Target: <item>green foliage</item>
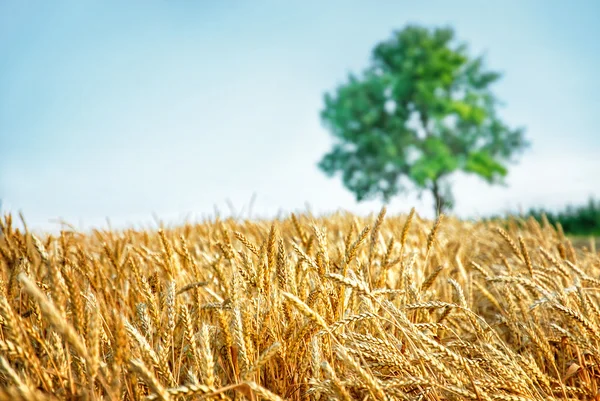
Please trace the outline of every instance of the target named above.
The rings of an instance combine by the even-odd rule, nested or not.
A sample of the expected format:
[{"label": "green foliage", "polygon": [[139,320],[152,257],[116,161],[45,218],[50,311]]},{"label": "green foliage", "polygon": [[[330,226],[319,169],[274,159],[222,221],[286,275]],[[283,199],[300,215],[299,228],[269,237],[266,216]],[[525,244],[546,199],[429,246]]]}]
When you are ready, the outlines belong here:
[{"label": "green foliage", "polygon": [[540,208],[536,209],[532,209],[527,213],[527,217],[531,216],[539,220],[545,214],[549,222],[555,225],[558,223],[563,227],[564,232],[573,235],[600,235],[600,200],[596,201],[592,197],[587,204],[578,206],[567,206],[564,210],[556,212],[547,211]]},{"label": "green foliage", "polygon": [[360,75],[350,74],[346,82],[324,96],[325,106],[320,116],[335,139],[332,150],[323,157],[319,164],[320,169],[330,176],[340,173],[344,186],[354,193],[358,201],[370,198],[380,197],[387,202],[394,196],[409,189],[432,192],[436,202],[437,210],[451,207],[451,189],[446,178],[456,171],[476,174],[490,183],[500,183],[507,173],[507,164],[513,160],[516,154],[527,146],[522,129],[510,129],[497,115],[498,102],[489,87],[501,77],[499,73],[485,69],[482,57],[470,58],[463,43],[456,43],[453,30],[449,28],[428,29],[416,26],[408,26],[374,48],[370,65]]},{"label": "green foliage", "polygon": [[590,198],[587,204],[577,206],[569,205],[562,210],[556,211],[552,211],[542,208],[531,208],[528,212],[517,214],[508,213],[504,215],[497,215],[482,219],[484,221],[506,224],[511,219],[517,218],[516,222],[524,224],[530,218],[534,218],[539,222],[543,222],[545,216],[549,223],[556,227],[560,224],[565,234],[577,236],[600,236],[600,200]]}]

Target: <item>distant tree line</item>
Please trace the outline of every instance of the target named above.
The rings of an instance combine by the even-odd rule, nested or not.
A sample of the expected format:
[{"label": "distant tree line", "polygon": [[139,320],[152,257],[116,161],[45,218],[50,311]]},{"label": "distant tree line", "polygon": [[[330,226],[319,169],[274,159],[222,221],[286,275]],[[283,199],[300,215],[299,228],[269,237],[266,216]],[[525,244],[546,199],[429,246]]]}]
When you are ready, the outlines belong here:
[{"label": "distant tree line", "polygon": [[576,235],[600,235],[600,200],[595,200],[594,198],[590,198],[587,204],[576,206],[569,205],[563,210],[556,212],[552,212],[541,209],[533,209],[528,212],[528,216],[532,216],[538,220],[542,218],[542,214],[545,214],[549,222],[555,225],[559,222],[565,233]]},{"label": "distant tree line", "polygon": [[[533,208],[518,216],[524,219],[532,217],[541,222],[545,214],[547,221],[556,227],[559,223],[566,234],[575,235],[587,235],[600,236],[600,201],[591,197],[586,204],[575,206],[569,205],[562,210],[556,211],[550,211],[543,208]],[[503,219],[508,216],[495,216],[489,219],[494,220]]]}]

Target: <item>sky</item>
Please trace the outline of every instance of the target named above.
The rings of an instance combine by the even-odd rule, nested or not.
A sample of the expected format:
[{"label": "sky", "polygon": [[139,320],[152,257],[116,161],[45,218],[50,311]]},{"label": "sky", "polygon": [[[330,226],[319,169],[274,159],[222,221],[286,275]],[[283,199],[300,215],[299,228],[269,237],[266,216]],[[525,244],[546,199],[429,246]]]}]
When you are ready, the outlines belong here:
[{"label": "sky", "polygon": [[[316,165],[334,142],[319,118],[324,93],[342,83],[350,72],[361,72],[368,64],[372,47],[409,23],[454,27],[458,38],[468,43],[471,55],[485,54],[488,67],[505,74],[494,90],[505,105],[500,112],[510,126],[524,126],[532,146],[511,169],[505,187],[491,186],[473,176],[455,176],[456,215],[467,218],[541,206],[551,209],[584,202],[600,193],[600,133],[596,122],[600,111],[600,30],[598,1],[408,1],[193,1],[185,0],[107,1],[0,1],[0,196],[3,213],[22,211],[30,227],[44,230],[56,227],[61,218],[78,228],[152,225],[155,217],[171,224],[229,214],[246,217],[272,217],[282,213],[309,211],[319,215],[341,209],[361,214],[377,213],[382,205],[379,201],[357,203],[338,178],[327,178]],[[430,196],[398,195],[388,206],[388,213],[407,213],[413,205],[423,217],[433,215]]]}]

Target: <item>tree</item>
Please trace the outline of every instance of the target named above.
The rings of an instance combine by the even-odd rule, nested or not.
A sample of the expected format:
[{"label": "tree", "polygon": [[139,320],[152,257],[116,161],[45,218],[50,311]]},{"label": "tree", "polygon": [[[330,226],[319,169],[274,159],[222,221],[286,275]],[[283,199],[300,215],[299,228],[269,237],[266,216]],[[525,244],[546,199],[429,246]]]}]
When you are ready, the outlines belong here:
[{"label": "tree", "polygon": [[507,173],[507,164],[514,161],[516,155],[528,145],[524,136],[524,129],[510,129],[497,114],[499,102],[489,87],[502,76],[497,72],[486,70],[483,57],[470,58],[465,44],[456,42],[453,28],[431,29],[410,25],[374,48],[370,66],[359,75],[351,74],[346,82],[324,97],[325,106],[321,113],[321,118],[335,139],[334,147],[319,161],[319,168],[330,177],[340,173],[345,187],[355,194],[357,201],[380,197],[387,203],[395,195],[413,189],[430,192],[434,198],[436,213],[449,211],[454,206],[449,176],[458,171],[475,174],[492,184],[502,183]]}]

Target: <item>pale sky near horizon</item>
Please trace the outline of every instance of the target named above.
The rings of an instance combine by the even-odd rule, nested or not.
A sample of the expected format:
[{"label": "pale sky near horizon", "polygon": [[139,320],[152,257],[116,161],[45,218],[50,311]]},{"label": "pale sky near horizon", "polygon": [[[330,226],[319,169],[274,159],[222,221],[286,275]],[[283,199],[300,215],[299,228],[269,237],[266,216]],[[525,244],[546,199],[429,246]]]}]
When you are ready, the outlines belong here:
[{"label": "pale sky near horizon", "polygon": [[[80,228],[105,225],[106,217],[116,226],[151,223],[153,213],[168,222],[213,215],[215,206],[227,215],[229,199],[239,213],[256,193],[253,211],[257,217],[304,210],[307,202],[317,214],[342,209],[364,214],[380,210],[380,201],[357,204],[338,178],[328,179],[315,165],[333,142],[319,118],[324,92],[334,89],[351,72],[359,72],[367,65],[372,47],[409,23],[454,26],[458,38],[468,43],[472,55],[486,54],[488,66],[505,74],[495,91],[505,103],[502,114],[511,126],[525,126],[533,146],[510,171],[507,187],[491,187],[474,177],[455,178],[456,212],[460,217],[474,217],[534,206],[553,208],[586,202],[590,196],[600,196],[600,136],[596,121],[600,113],[600,1],[421,1],[221,1],[217,2],[174,0],[138,1],[0,1],[0,197],[3,211],[23,211],[30,226],[44,230],[57,226],[52,220],[60,217]],[[397,196],[388,207],[391,213],[407,212],[413,205],[426,217],[432,214],[430,197]]]}]

